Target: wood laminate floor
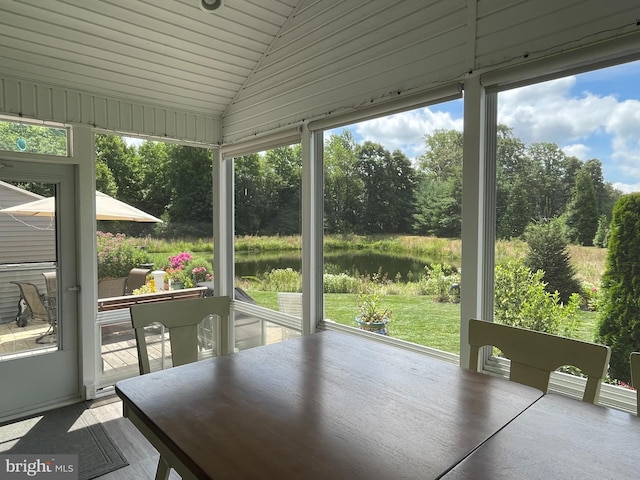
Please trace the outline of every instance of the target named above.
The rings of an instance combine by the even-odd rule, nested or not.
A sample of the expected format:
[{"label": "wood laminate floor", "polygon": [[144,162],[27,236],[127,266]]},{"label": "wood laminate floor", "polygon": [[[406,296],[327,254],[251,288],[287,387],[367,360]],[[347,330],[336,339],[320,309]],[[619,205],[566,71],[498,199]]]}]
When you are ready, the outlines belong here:
[{"label": "wood laminate floor", "polygon": [[[122,403],[115,395],[89,402],[90,408],[93,413],[101,422],[114,442],[120,449],[130,464],[127,466],[99,477],[100,480],[154,480],[159,456],[155,449],[129,421],[122,416]],[[182,478],[173,470],[169,478],[173,480],[178,480]]]}]

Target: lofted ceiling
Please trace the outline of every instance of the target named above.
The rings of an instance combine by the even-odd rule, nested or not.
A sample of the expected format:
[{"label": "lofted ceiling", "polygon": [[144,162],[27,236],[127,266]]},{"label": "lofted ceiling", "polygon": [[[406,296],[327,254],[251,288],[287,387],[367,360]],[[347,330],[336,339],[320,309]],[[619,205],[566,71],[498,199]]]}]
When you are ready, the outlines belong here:
[{"label": "lofted ceiling", "polygon": [[588,48],[610,40],[629,40],[627,47],[605,52],[608,56],[638,52],[640,7],[636,0],[430,0],[223,0],[221,7],[210,13],[200,10],[198,0],[0,0],[0,113],[93,126],[106,129],[196,142],[232,144],[268,132],[320,118],[349,112],[444,85],[461,83],[468,75],[490,72]]},{"label": "lofted ceiling", "polygon": [[134,98],[143,103],[215,116],[222,115],[294,9],[297,0],[231,0],[212,13],[202,12],[196,0],[18,0],[14,1],[0,0],[0,69],[17,77],[63,86],[86,92],[98,92],[114,98]]}]

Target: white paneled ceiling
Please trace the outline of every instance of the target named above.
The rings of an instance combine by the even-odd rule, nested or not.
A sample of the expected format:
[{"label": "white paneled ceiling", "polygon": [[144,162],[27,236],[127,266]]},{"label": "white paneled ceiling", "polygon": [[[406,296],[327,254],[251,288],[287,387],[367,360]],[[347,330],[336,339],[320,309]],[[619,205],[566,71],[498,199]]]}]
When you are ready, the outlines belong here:
[{"label": "white paneled ceiling", "polygon": [[201,11],[196,0],[0,0],[0,73],[35,82],[72,88],[84,92],[96,92],[112,98],[133,99],[141,103],[207,115],[221,116],[295,7],[297,0],[230,0],[212,14]]},{"label": "white paneled ceiling", "polygon": [[234,144],[278,129],[285,130],[306,121],[350,112],[442,86],[457,85],[471,75],[482,75],[563,55],[552,68],[559,71],[574,61],[585,65],[599,60],[589,54],[600,47],[602,60],[640,54],[639,0],[361,0],[223,0],[220,8],[209,14],[199,9],[199,0],[0,0],[0,113],[91,125],[95,127],[196,142]]}]

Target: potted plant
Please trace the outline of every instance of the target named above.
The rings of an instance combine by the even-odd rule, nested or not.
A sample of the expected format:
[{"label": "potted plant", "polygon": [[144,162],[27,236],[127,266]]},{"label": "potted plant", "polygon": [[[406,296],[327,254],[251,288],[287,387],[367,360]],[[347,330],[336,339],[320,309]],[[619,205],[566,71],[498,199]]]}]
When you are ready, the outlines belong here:
[{"label": "potted plant", "polygon": [[388,335],[388,324],[392,319],[392,310],[381,307],[381,294],[368,292],[360,294],[358,303],[359,311],[359,315],[354,319],[361,329],[385,335]]},{"label": "potted plant", "polygon": [[181,267],[179,268],[169,267],[166,271],[165,276],[165,280],[171,290],[176,290],[193,287],[193,282],[190,274],[187,269]]}]

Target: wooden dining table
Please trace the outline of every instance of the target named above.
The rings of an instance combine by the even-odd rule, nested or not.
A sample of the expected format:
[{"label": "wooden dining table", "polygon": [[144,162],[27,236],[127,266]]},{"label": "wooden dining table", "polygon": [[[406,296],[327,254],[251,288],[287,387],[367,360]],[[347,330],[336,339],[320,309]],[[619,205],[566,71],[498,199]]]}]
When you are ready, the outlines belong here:
[{"label": "wooden dining table", "polygon": [[125,414],[184,478],[213,479],[433,479],[439,478],[538,400],[542,393],[536,389],[478,373],[410,351],[356,336],[327,331],[124,380],[116,383],[116,392],[122,399]]},{"label": "wooden dining table", "polygon": [[638,462],[638,450],[640,446],[640,418],[627,412],[595,405],[557,394],[548,394],[538,400],[513,421],[446,474],[443,480],[531,480],[535,479],[634,480],[640,478],[640,466]]}]

